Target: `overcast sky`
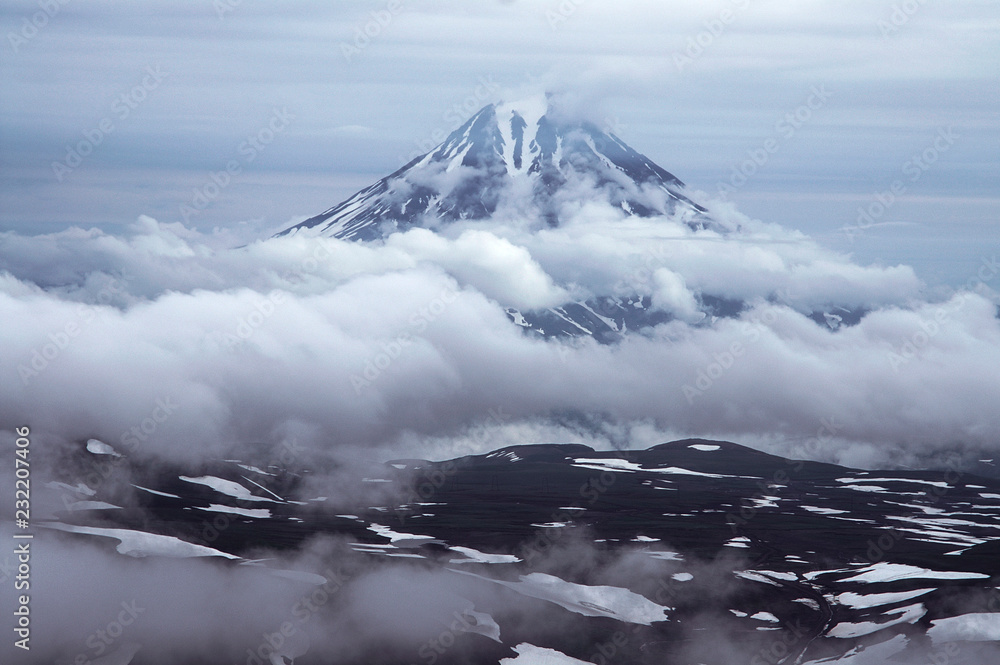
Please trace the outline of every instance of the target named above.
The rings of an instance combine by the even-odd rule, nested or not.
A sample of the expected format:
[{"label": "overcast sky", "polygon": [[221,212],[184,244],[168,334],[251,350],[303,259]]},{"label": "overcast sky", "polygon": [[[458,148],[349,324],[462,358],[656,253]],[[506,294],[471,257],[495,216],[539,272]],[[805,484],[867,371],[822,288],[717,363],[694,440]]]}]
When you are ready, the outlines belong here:
[{"label": "overcast sky", "polygon": [[[938,467],[957,454],[964,471],[1000,454],[1000,262],[1000,2],[984,0],[690,0],[308,0],[278,3],[261,0],[2,0],[0,15],[0,451],[14,451],[13,427],[31,424],[33,477],[62,477],[91,436],[142,462],[200,463],[294,450],[325,495],[368,502],[356,464],[402,457],[445,459],[514,444],[555,441],[637,449],[687,436],[729,439],[779,454],[869,468]],[[555,90],[567,104],[682,179],[730,234],[696,231],[671,216],[623,219],[591,185],[580,185],[581,209],[543,232],[522,219],[454,223],[445,234],[417,228],[371,243],[289,237],[253,242],[332,206],[429,149],[484,104]],[[253,642],[294,599],[249,567],[235,572],[119,557],[49,541],[37,560],[44,581],[39,633],[77,644],[126,588],[155,611],[128,639],[196,650]],[[645,296],[672,320],[608,346],[586,338],[547,340],[523,334],[505,308],[541,308],[610,293]],[[348,624],[324,623],[316,641],[343,649],[343,637],[384,640],[389,631],[378,619],[420,602],[425,623],[437,615],[426,609],[460,585],[409,575],[355,584]],[[738,318],[703,318],[696,299],[704,293],[747,304]],[[282,555],[294,569],[343,558],[333,544]],[[840,325],[844,308],[868,310],[856,325]]]},{"label": "overcast sky", "polygon": [[[122,228],[142,214],[205,229],[219,226],[263,234],[319,212],[407,161],[486,103],[547,87],[579,96],[581,108],[695,189],[717,196],[720,183],[737,184],[729,196],[746,214],[806,231],[831,248],[853,252],[860,262],[908,263],[929,283],[963,283],[997,239],[1000,220],[1000,14],[997,1],[955,0],[907,5],[908,15],[895,2],[732,0],[705,2],[564,0],[264,2],[257,0],[54,1],[48,11],[28,0],[5,2],[0,10],[0,173],[0,230],[37,234],[74,225]],[[207,209],[184,220],[180,208],[234,159],[240,168]],[[869,207],[898,180],[905,190],[852,239],[840,229],[858,224],[858,206]],[[735,169],[768,145],[773,151],[745,182],[733,176]],[[924,168],[911,161],[926,150],[933,159]],[[70,147],[90,152],[77,162]]]}]

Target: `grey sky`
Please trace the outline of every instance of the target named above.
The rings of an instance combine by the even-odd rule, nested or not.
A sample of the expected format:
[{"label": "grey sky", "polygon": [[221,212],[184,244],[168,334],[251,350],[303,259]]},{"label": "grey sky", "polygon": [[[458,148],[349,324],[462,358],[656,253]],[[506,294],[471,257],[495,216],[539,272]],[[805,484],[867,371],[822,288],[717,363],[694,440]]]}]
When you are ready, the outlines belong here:
[{"label": "grey sky", "polygon": [[[833,249],[853,252],[860,262],[910,263],[927,283],[962,283],[997,243],[1000,227],[1000,66],[1000,16],[997,1],[905,2],[723,0],[716,2],[559,0],[496,2],[261,2],[247,1],[53,2],[47,11],[37,2],[6,2],[0,10],[0,174],[0,229],[34,234],[77,225],[116,229],[144,214],[205,229],[220,226],[261,234],[320,211],[395,168],[487,102],[547,87],[578,96],[580,109],[695,188],[716,196],[720,183],[740,184],[728,195],[745,213],[805,231]],[[180,209],[232,162],[239,166],[206,209],[184,221]],[[851,238],[841,227],[858,225],[858,206],[870,207],[897,180],[905,190]],[[733,172],[767,146],[771,151],[744,184]],[[99,142],[78,166],[66,147]],[[931,149],[932,162],[914,170],[913,157]],[[937,139],[950,126],[952,140]]]},{"label": "grey sky", "polygon": [[[154,471],[161,460],[198,469],[206,460],[271,458],[292,449],[324,497],[350,496],[371,507],[362,468],[371,460],[451,458],[520,443],[554,441],[636,449],[687,436],[730,439],[775,453],[869,468],[931,467],[956,454],[968,463],[1000,452],[1000,296],[1000,1],[972,0],[506,0],[4,0],[0,5],[0,322],[0,447],[13,448],[12,425],[31,424],[33,474],[71,473],[71,459],[90,436],[118,447]],[[565,107],[603,126],[683,180],[709,204],[713,216],[745,232],[712,236],[670,219],[592,215],[586,207],[553,230],[489,219],[439,234],[417,228],[374,244],[294,236],[251,242],[330,207],[430,148],[484,104],[544,90],[561,92]],[[49,584],[38,632],[78,645],[122,589],[151,611],[128,640],[219,655],[272,629],[297,596],[249,566],[218,569],[117,556],[49,538],[35,562]],[[616,292],[642,295],[676,319],[608,346],[590,339],[548,340],[523,334],[505,309],[537,307]],[[408,571],[405,581],[364,577],[330,606],[347,620],[322,622],[313,654],[329,641],[386,640],[386,607],[422,605],[421,620],[436,620],[455,584]],[[318,570],[316,561],[346,560],[334,542],[282,553],[281,567]],[[738,318],[703,319],[694,309],[696,293],[748,304]],[[872,308],[856,325],[841,325],[833,307]],[[806,316],[830,311],[826,326]],[[199,196],[205,209],[185,213]]]}]

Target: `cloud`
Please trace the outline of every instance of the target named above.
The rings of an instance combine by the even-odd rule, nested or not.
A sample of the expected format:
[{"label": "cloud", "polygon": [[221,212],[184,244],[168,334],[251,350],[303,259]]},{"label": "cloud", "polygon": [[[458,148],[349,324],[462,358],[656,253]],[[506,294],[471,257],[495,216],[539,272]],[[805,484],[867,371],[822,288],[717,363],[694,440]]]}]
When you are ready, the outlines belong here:
[{"label": "cloud", "polygon": [[[63,7],[33,39],[10,56],[3,170],[19,186],[4,189],[2,226],[35,232],[87,222],[118,229],[144,211],[166,222],[180,220],[179,207],[239,153],[237,147],[283,104],[297,119],[193,221],[203,229],[258,217],[275,226],[294,214],[310,216],[343,199],[370,177],[397,169],[418,143],[452,126],[453,108],[473,96],[477,107],[496,99],[477,93],[486,78],[506,88],[556,89],[576,115],[614,126],[617,134],[683,179],[711,189],[772,131],[775,121],[801,104],[811,85],[827,83],[836,100],[776,156],[745,190],[748,205],[763,193],[786,197],[768,213],[830,233],[856,219],[856,204],[831,205],[825,197],[833,187],[840,201],[853,201],[887,187],[903,158],[921,150],[941,125],[951,124],[966,138],[950,160],[942,160],[912,194],[944,196],[940,207],[900,205],[898,216],[950,235],[950,221],[975,214],[981,224],[963,224],[963,233],[989,240],[987,221],[996,218],[996,194],[980,176],[996,162],[986,147],[997,127],[986,119],[996,100],[985,94],[993,71],[990,9],[970,0],[925,6],[888,38],[879,33],[878,21],[890,18],[892,8],[822,0],[792,9],[773,3],[662,4],[638,0],[604,7],[596,3],[487,3],[474,10],[454,2],[408,4],[353,60],[345,58],[339,45],[351,43],[381,8],[306,2],[284,12],[243,2],[220,17],[212,6],[190,7],[172,0],[154,0],[133,11],[102,2]],[[64,182],[56,182],[50,166],[106,116],[115,121],[115,130]],[[141,81],[144,67],[159,63],[170,76],[123,121],[110,108],[117,98]],[[3,34],[17,33],[39,7],[29,0],[7,3]],[[692,65],[679,72],[672,57],[704,33],[713,39]],[[873,231],[876,256],[901,256],[897,244]],[[735,18],[717,38],[708,27],[727,6]],[[106,40],[116,57],[84,48],[96,38]],[[345,128],[369,127],[364,140]]]},{"label": "cloud", "polygon": [[[90,436],[108,442],[137,465],[96,483],[118,505],[135,506],[129,483],[169,465],[195,469],[218,459],[283,460],[312,471],[299,499],[325,495],[331,509],[378,505],[401,498],[364,479],[372,465],[397,457],[444,459],[529,442],[574,441],[600,448],[640,448],[686,436],[727,438],[776,453],[861,466],[928,465],[953,452],[968,460],[996,454],[1000,423],[991,400],[999,392],[1000,335],[993,261],[979,266],[964,289],[932,300],[906,267],[861,266],[799,234],[722,211],[729,233],[692,230],[677,218],[627,218],[591,196],[561,227],[542,229],[515,215],[395,234],[383,242],[357,243],[299,235],[222,247],[224,237],[142,217],[122,235],[77,229],[38,236],[0,233],[0,317],[13,323],[0,333],[2,447],[10,446],[10,427],[31,425],[34,478],[75,477],[78,451]],[[577,615],[553,612],[549,604],[481,579],[404,563],[373,564],[334,539],[319,539],[287,552],[252,552],[271,567],[341,578],[313,611],[301,609],[317,588],[253,567],[218,561],[123,560],[112,545],[48,532],[38,540],[37,578],[48,581],[34,601],[47,657],[96,656],[87,640],[132,603],[145,610],[111,647],[188,658],[228,655],[244,661],[288,622],[296,629],[280,646],[288,653],[406,660],[431,645],[466,611],[487,612],[508,630],[559,635],[579,628]],[[527,336],[506,316],[506,307],[541,307],[588,294],[646,294],[677,318],[608,346],[589,339],[547,340]],[[656,600],[673,565],[624,552],[609,559],[580,532],[532,563],[536,570],[578,583],[619,586]],[[666,607],[740,592],[729,560],[709,564],[686,560],[696,579],[661,601]],[[825,303],[862,304],[869,310],[856,325],[817,324],[808,314]],[[746,308],[735,318],[702,317],[705,294],[744,299]],[[721,637],[710,644],[691,641],[692,654],[730,656],[740,649]],[[463,635],[453,652],[496,644],[484,635]],[[37,510],[61,509],[57,497],[38,494]],[[721,627],[724,617],[705,616],[699,619]]]},{"label": "cloud", "polygon": [[333,134],[354,137],[362,137],[369,136],[372,132],[372,128],[362,125],[342,125],[331,130]]},{"label": "cloud", "polygon": [[485,295],[516,308],[535,309],[556,306],[567,301],[570,297],[566,290],[557,287],[526,249],[515,245],[486,231],[474,230],[465,231],[452,242],[425,229],[414,229],[404,233],[390,236],[385,246],[403,250],[418,260],[430,261],[453,273],[460,279]]},{"label": "cloud", "polygon": [[653,291],[652,302],[654,307],[671,312],[680,319],[692,323],[704,318],[704,314],[698,310],[698,304],[693,293],[687,289],[683,277],[666,268],[659,268],[653,274]]},{"label": "cloud", "polygon": [[[826,421],[837,423],[836,442],[806,454],[831,459],[888,460],[901,451],[918,458],[946,446],[994,448],[1000,426],[986,402],[999,386],[991,368],[1000,348],[1000,332],[990,263],[950,300],[927,300],[908,267],[860,266],[802,235],[727,212],[730,234],[692,230],[674,218],[623,218],[594,200],[561,227],[535,231],[529,220],[464,221],[433,231],[415,229],[380,242],[360,243],[300,236],[253,242],[231,249],[212,249],[213,235],[143,217],[122,236],[76,229],[40,236],[0,235],[0,261],[6,266],[0,296],[3,319],[19,323],[5,330],[0,354],[6,371],[0,421],[12,424],[29,415],[53,442],[81,441],[92,436],[115,444],[143,435],[139,455],[189,461],[231,454],[251,439],[276,448],[293,439],[317,457],[421,456],[423,441],[433,441],[439,456],[547,436],[585,438],[599,447],[622,445],[646,422],[645,444],[658,435],[713,435],[787,449],[816,435]],[[638,294],[676,315],[676,320],[606,347],[589,340],[549,341],[527,337],[506,317],[505,308],[541,308],[584,296]],[[705,294],[744,301],[748,308],[737,318],[704,320],[700,300]],[[815,311],[838,312],[837,307],[868,309],[860,324],[833,329],[806,316]],[[469,438],[499,408],[506,416],[486,438]],[[589,426],[567,428],[560,414],[595,414]]]},{"label": "cloud", "polygon": [[[971,459],[997,453],[1000,349],[996,256],[952,269],[948,281],[962,287],[929,293],[911,266],[862,260],[693,192],[730,234],[691,230],[678,218],[633,219],[602,204],[594,183],[584,182],[558,200],[567,223],[551,229],[521,206],[523,192],[514,190],[493,220],[398,234],[382,244],[299,237],[261,241],[259,229],[316,213],[407,160],[402,157],[491,99],[495,87],[555,91],[560,114],[608,128],[688,181],[713,190],[817,84],[828,82],[836,99],[740,192],[751,203],[775,195],[774,214],[793,226],[831,232],[856,219],[856,202],[889,185],[903,157],[923,149],[941,124],[955,124],[963,140],[919,184],[893,213],[924,225],[892,244],[870,228],[868,256],[899,256],[901,243],[921,243],[957,266],[952,223],[991,242],[997,197],[990,187],[996,99],[989,94],[996,21],[979,2],[928,3],[887,38],[878,32],[890,9],[859,2],[677,4],[668,11],[652,0],[613,3],[410,3],[351,61],[341,52],[382,8],[314,1],[281,8],[237,2],[221,17],[212,6],[160,0],[143,4],[140,17],[106,2],[64,4],[44,29],[5,60],[1,169],[13,185],[0,193],[0,234],[0,448],[8,449],[14,425],[33,427],[33,478],[75,470],[75,455],[89,436],[109,442],[155,473],[160,462],[196,467],[210,460],[294,451],[294,462],[316,471],[304,491],[321,490],[335,503],[372,505],[374,489],[357,482],[367,464],[391,457],[447,458],[529,441],[577,441],[597,448],[642,447],[685,436],[728,438],[777,453],[860,466],[929,465],[952,451]],[[123,558],[108,545],[45,532],[33,557],[39,659],[96,656],[86,641],[133,601],[146,610],[113,647],[143,643],[143,657],[246,660],[247,645],[262,647],[313,588],[252,566]],[[272,566],[321,573],[337,561],[347,577],[287,642],[288,653],[378,656],[381,644],[413,658],[471,598],[511,624],[562,634],[579,627],[528,601],[486,591],[452,574],[365,563],[334,540],[318,540],[291,552],[259,552]],[[588,339],[549,341],[525,336],[503,310],[541,308],[592,295],[647,296],[676,319],[607,347]],[[552,554],[540,567],[554,574],[656,594],[649,581],[666,570],[634,555],[608,561],[581,539]],[[296,120],[194,219],[197,230],[177,223],[179,208],[218,173],[277,107],[286,104]],[[50,166],[106,118],[115,128],[65,180],[56,182]],[[126,118],[111,105],[159,63],[169,76]],[[724,564],[699,568],[692,595],[727,592]],[[0,17],[7,37],[40,10],[35,0],[17,0]],[[716,629],[711,644],[694,642],[694,659],[716,648],[738,663],[749,652]],[[740,301],[747,307],[736,319],[701,316],[708,296]],[[809,316],[845,310],[866,311],[857,325],[818,324]],[[680,70],[675,57],[705,33],[712,43]],[[711,34],[722,4],[742,10],[720,36]],[[468,174],[459,168],[434,177],[446,190]]]}]

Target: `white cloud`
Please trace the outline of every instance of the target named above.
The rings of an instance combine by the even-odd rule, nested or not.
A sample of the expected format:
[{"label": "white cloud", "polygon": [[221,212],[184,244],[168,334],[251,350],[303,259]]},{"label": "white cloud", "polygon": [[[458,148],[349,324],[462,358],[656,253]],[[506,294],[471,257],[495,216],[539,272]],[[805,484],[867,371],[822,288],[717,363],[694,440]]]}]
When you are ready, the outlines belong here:
[{"label": "white cloud", "polygon": [[[418,440],[434,436],[438,450],[498,408],[542,433],[553,413],[603,413],[594,423],[649,423],[656,431],[762,441],[769,437],[793,441],[814,436],[824,418],[838,422],[838,446],[811,454],[835,458],[858,446],[927,454],[946,441],[991,448],[1000,437],[1000,425],[987,402],[1000,389],[993,368],[1000,359],[1000,326],[987,284],[943,302],[921,302],[919,285],[907,269],[862,268],[797,234],[743,220],[744,232],[727,235],[693,231],[669,219],[623,219],[604,213],[582,215],[565,226],[534,234],[509,222],[456,225],[441,235],[420,229],[393,236],[382,245],[292,236],[226,250],[208,250],[210,236],[145,219],[123,237],[76,230],[36,237],[0,235],[0,258],[11,270],[0,281],[0,315],[19,324],[4,329],[0,355],[6,369],[0,420],[13,423],[29,413],[55,439],[119,441],[151,415],[159,399],[172,399],[175,414],[156,426],[143,452],[174,458],[214,456],[254,439],[278,446],[290,436],[349,456],[372,445],[420,456]],[[503,307],[549,306],[570,294],[645,293],[679,319],[610,347],[583,340],[568,344],[527,338],[508,320]],[[875,306],[859,324],[834,331],[803,315],[826,302]],[[698,293],[744,298],[753,306],[738,318],[696,324]],[[631,441],[606,433],[597,437],[627,445]]]},{"label": "white cloud", "polygon": [[688,289],[682,276],[666,268],[657,268],[653,274],[653,285],[652,302],[654,307],[671,312],[682,320],[693,323],[705,317],[704,313],[699,311],[694,294]]},{"label": "white cloud", "polygon": [[557,287],[526,249],[486,231],[470,230],[464,232],[452,241],[424,229],[413,229],[408,232],[391,236],[386,243],[387,247],[405,251],[417,260],[436,263],[482,293],[506,305],[526,309],[535,309],[556,306],[567,301],[569,295],[564,289]]}]

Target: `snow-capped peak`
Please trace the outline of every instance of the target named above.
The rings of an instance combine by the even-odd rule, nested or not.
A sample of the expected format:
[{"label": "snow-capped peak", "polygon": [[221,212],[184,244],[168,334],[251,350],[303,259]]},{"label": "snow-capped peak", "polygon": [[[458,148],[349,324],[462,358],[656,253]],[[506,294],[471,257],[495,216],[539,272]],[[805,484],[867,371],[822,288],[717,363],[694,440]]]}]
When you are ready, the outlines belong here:
[{"label": "snow-capped peak", "polygon": [[447,224],[454,221],[488,219],[505,205],[516,204],[519,214],[551,226],[560,225],[566,198],[584,196],[617,209],[626,215],[645,217],[678,213],[694,228],[716,227],[703,208],[686,197],[683,182],[617,138],[590,123],[558,119],[544,95],[487,105],[467,120],[434,149],[343,202],[279,234],[297,233],[309,229],[321,235],[356,240],[373,240],[415,226]]},{"label": "snow-capped peak", "polygon": [[536,140],[539,124],[548,111],[548,101],[544,96],[538,95],[512,103],[500,102],[494,106],[499,130],[503,139],[503,158],[509,175],[527,174],[534,157],[539,153],[539,146]]}]

